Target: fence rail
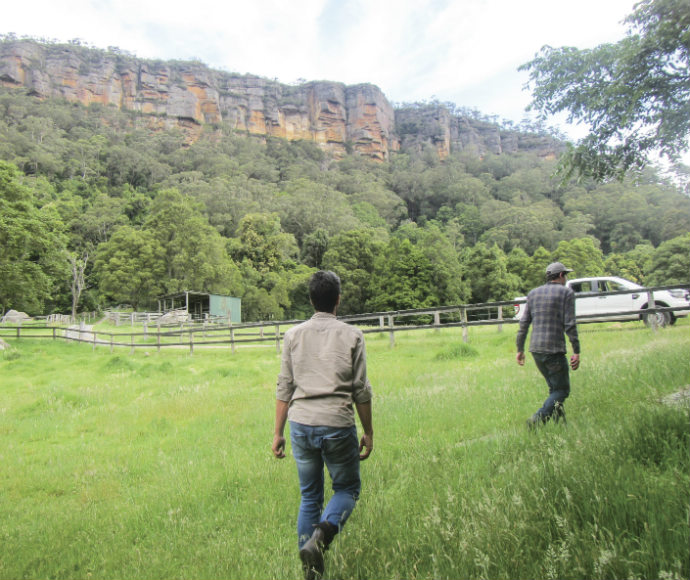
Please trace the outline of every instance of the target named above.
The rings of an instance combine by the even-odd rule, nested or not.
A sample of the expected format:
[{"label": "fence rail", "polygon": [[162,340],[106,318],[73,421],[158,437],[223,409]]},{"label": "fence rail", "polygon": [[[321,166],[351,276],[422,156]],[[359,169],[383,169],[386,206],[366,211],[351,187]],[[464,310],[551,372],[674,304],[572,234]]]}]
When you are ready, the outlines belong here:
[{"label": "fence rail", "polygon": [[[134,315],[127,313],[124,320],[144,325],[142,332],[110,332],[96,329],[86,325],[84,318],[80,324],[66,327],[59,320],[46,317],[39,321],[33,320],[14,325],[0,324],[0,338],[37,338],[58,339],[91,344],[94,350],[97,346],[110,348],[111,352],[117,347],[130,348],[132,353],[138,348],[186,348],[192,354],[195,348],[229,346],[234,354],[236,347],[254,345],[275,346],[276,352],[280,352],[281,340],[285,330],[304,321],[292,320],[234,324],[224,318],[224,325],[215,320],[193,321],[184,320],[166,325],[160,323],[161,317]],[[357,323],[365,334],[388,333],[391,347],[395,345],[395,334],[406,331],[451,328],[462,328],[463,341],[468,342],[470,327],[496,326],[499,333],[505,324],[516,324],[520,322],[511,316],[506,318],[505,313],[512,314],[514,305],[523,301],[516,300],[466,305],[454,305],[430,308],[392,311],[343,316],[338,318],[350,324]],[[577,317],[578,324],[606,322],[606,314],[599,314]],[[687,307],[649,307],[646,312],[672,312],[690,309],[690,303]],[[690,287],[689,285],[643,289],[650,294],[650,304],[654,304],[653,291]],[[610,320],[626,315],[640,315],[638,310],[610,314]],[[604,292],[600,295],[626,294],[634,291]]]}]

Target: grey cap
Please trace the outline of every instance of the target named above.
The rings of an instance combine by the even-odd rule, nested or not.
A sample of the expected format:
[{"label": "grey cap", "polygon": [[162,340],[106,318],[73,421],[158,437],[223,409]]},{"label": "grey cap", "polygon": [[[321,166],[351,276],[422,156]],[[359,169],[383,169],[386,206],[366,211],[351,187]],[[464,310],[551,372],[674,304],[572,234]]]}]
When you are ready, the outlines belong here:
[{"label": "grey cap", "polygon": [[555,262],[548,265],[546,269],[546,275],[550,277],[551,276],[557,275],[563,272],[572,272],[573,270],[565,267],[561,262]]}]

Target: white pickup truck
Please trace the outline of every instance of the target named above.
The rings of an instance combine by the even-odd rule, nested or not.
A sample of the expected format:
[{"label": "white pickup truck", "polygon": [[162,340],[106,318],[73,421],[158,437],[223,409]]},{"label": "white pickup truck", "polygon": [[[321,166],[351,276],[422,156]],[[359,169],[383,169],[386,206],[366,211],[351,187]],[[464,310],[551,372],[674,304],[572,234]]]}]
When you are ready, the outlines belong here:
[{"label": "white pickup truck", "polygon": [[[667,311],[652,313],[645,312],[648,307],[648,294],[646,288],[628,280],[617,277],[591,277],[567,280],[566,285],[572,288],[575,293],[576,317],[584,317],[588,320],[642,320],[647,324],[651,324],[653,315],[657,325],[662,326],[675,323],[676,318],[688,316],[690,312],[690,292],[684,289],[660,290],[653,292],[655,307],[688,308],[685,310]],[[519,320],[524,312],[526,297],[517,297],[515,307],[515,319]],[[634,291],[625,294],[603,295],[601,293],[623,291]]]}]

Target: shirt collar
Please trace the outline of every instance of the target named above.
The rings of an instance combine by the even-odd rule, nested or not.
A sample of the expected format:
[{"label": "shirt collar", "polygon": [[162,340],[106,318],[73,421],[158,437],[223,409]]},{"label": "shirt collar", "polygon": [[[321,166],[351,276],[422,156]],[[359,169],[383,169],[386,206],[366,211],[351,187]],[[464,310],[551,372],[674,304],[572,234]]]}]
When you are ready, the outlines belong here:
[{"label": "shirt collar", "polygon": [[312,319],[326,319],[330,318],[335,319],[336,317],[334,314],[325,312],[315,312],[313,316],[312,315]]}]

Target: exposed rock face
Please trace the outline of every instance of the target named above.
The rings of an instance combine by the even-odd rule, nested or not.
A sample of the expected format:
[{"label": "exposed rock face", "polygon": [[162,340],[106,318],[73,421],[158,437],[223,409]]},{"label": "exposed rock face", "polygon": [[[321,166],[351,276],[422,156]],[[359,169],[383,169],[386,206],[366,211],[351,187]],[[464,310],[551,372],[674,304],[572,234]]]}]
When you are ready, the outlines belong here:
[{"label": "exposed rock face", "polygon": [[366,84],[350,86],[334,82],[311,82],[296,86],[289,86],[256,76],[238,75],[212,70],[200,63],[159,62],[145,61],[115,53],[99,51],[71,45],[45,45],[26,40],[0,43],[0,82],[7,86],[25,87],[40,97],[61,97],[86,104],[100,103],[178,121],[202,124],[227,122],[236,130],[254,134],[313,141],[336,153],[344,153],[349,148],[379,160],[387,159],[394,126],[394,110],[378,87]]},{"label": "exposed rock face", "polygon": [[377,160],[386,160],[392,151],[429,142],[443,159],[452,151],[474,146],[479,154],[511,152],[523,147],[516,134],[504,132],[496,125],[453,115],[443,107],[406,108],[395,111],[379,88],[369,84],[348,86],[338,82],[316,81],[290,87],[258,76],[234,74],[213,70],[198,62],[178,62],[148,61],[111,51],[107,52],[74,45],[43,44],[30,40],[5,40],[0,43],[0,83],[6,86],[23,87],[40,97],[61,97],[86,104],[99,103],[146,114],[152,126],[183,126],[192,140],[204,124],[227,123],[236,130],[252,134],[313,141],[339,157],[352,150]]},{"label": "exposed rock face", "polygon": [[552,157],[564,146],[551,136],[504,129],[496,124],[469,116],[454,115],[445,106],[432,104],[407,107],[396,110],[396,134],[403,149],[419,149],[429,144],[435,148],[442,160],[453,151],[474,150],[478,155],[512,153],[520,151],[532,151],[543,157]]}]

